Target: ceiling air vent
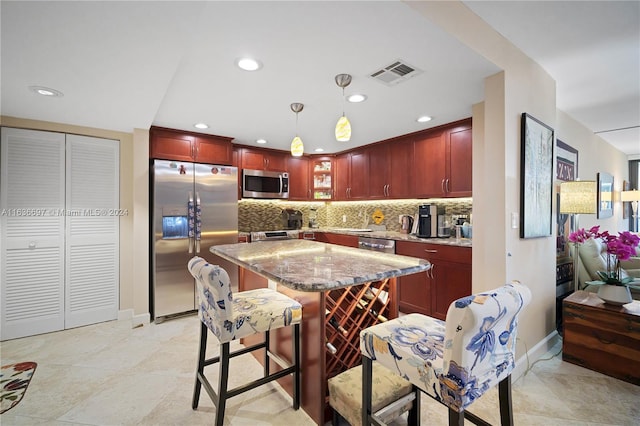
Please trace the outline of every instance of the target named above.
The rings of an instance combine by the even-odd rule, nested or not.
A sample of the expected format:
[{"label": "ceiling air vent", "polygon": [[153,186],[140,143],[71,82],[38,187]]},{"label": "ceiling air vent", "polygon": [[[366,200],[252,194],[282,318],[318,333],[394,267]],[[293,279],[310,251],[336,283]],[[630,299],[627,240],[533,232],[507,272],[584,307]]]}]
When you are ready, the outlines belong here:
[{"label": "ceiling air vent", "polygon": [[396,60],[391,64],[380,69],[370,74],[370,77],[383,83],[389,86],[395,85],[412,77],[421,73],[422,71],[413,66],[408,64],[404,61],[400,60]]}]

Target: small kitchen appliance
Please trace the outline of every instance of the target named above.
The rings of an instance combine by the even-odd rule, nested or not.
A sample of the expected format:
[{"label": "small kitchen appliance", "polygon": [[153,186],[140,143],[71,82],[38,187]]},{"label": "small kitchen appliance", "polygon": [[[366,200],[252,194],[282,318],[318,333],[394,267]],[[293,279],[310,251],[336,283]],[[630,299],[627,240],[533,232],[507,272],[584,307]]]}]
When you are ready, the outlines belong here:
[{"label": "small kitchen appliance", "polygon": [[439,209],[436,205],[424,204],[426,205],[420,205],[418,209],[418,231],[417,236],[421,238],[435,238],[437,235],[437,219],[439,214],[444,213],[444,208]]},{"label": "small kitchen appliance", "polygon": [[301,211],[293,209],[283,209],[281,215],[283,229],[289,229],[287,230],[296,229],[302,229],[302,217],[303,215]]},{"label": "small kitchen appliance", "polygon": [[413,227],[413,224],[414,220],[412,216],[408,215],[402,215],[400,220],[401,226],[401,232],[406,234],[411,232]]}]

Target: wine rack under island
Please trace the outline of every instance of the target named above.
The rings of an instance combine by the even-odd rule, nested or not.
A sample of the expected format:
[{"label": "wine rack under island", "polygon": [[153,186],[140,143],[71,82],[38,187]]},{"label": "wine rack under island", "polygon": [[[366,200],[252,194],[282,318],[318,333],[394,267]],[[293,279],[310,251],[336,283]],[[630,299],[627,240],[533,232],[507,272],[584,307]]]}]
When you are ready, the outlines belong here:
[{"label": "wine rack under island", "polygon": [[[359,334],[362,329],[398,316],[398,301],[396,289],[396,277],[416,273],[423,273],[429,269],[430,263],[422,259],[385,253],[369,251],[306,240],[286,240],[244,244],[230,244],[211,247],[211,252],[241,266],[239,287],[240,291],[269,286],[297,300],[303,305],[302,340],[302,408],[318,425],[324,425],[329,415],[327,380],[343,371],[360,364]],[[271,351],[286,359],[291,360],[291,335],[289,330],[279,329],[272,333]],[[278,382],[291,394],[291,377],[285,377]],[[262,337],[255,336],[243,342],[249,345],[256,342]],[[264,355],[257,353],[257,359],[264,363]],[[279,368],[272,360],[269,368]]]}]

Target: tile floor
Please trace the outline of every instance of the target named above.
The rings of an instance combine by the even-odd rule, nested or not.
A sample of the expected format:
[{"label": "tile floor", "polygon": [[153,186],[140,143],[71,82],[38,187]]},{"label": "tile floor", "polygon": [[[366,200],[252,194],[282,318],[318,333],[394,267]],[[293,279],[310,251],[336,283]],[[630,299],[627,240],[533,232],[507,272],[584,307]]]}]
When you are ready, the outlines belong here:
[{"label": "tile floor", "polygon": [[[36,361],[38,367],[24,398],[19,405],[0,416],[1,425],[186,425],[213,424],[215,408],[204,392],[197,412],[190,409],[198,341],[199,324],[196,315],[131,329],[129,321],[116,321],[0,343],[0,357],[2,365],[24,361]],[[640,387],[561,361],[559,344],[525,374],[513,384],[513,402],[516,425],[640,425]],[[231,399],[227,408],[226,422],[231,425],[313,425],[311,420],[302,410],[292,411],[290,399],[277,384],[270,384]],[[249,355],[233,359],[231,385],[259,377],[262,367]],[[422,424],[447,425],[447,410],[424,395],[422,401]],[[474,404],[473,412],[494,424],[499,424],[497,413],[497,392],[489,392]],[[216,348],[215,339],[210,338],[211,348]],[[400,419],[394,423],[401,425],[405,420]]]}]

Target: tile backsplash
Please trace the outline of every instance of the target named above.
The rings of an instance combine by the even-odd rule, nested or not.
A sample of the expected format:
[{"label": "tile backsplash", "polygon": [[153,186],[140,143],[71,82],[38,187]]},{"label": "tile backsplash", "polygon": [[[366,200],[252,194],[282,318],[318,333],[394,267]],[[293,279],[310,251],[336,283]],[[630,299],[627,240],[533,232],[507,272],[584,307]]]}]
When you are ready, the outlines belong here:
[{"label": "tile backsplash", "polygon": [[372,215],[378,210],[383,218],[380,224],[385,226],[388,231],[401,231],[399,216],[404,214],[413,215],[417,213],[419,204],[433,204],[444,207],[446,216],[457,215],[468,215],[471,219],[472,207],[472,198],[459,198],[457,199],[426,199],[388,200],[340,202],[295,202],[275,200],[256,200],[244,199],[238,202],[239,210],[238,221],[239,231],[245,232],[279,230],[283,228],[281,216],[282,209],[288,208],[300,210],[303,214],[303,227],[309,227],[309,216],[312,209],[316,209],[317,222],[319,227],[363,228],[375,223]]}]

